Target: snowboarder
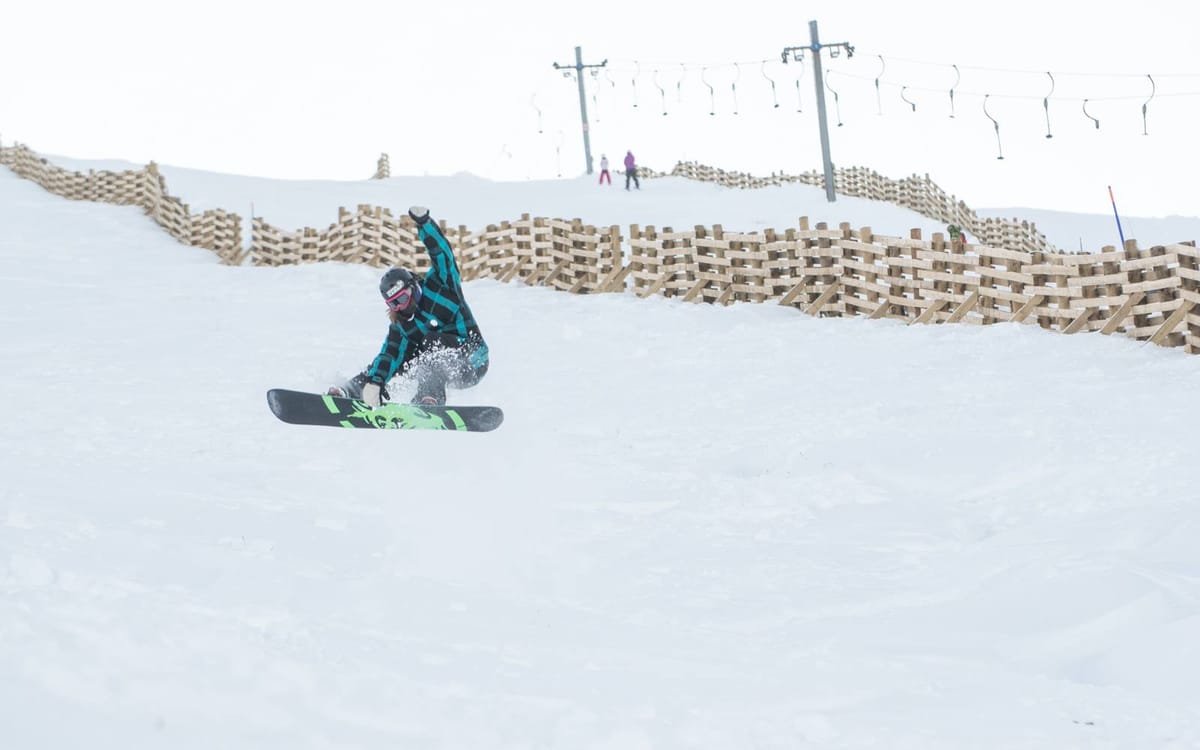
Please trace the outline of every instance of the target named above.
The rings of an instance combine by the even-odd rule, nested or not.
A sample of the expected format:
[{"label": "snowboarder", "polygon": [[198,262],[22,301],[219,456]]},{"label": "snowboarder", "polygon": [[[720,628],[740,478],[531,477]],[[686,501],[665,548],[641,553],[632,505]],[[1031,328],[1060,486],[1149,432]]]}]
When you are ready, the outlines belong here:
[{"label": "snowboarder", "polygon": [[390,327],[380,352],[368,367],[343,385],[329,388],[330,395],[360,399],[373,408],[390,398],[385,385],[397,374],[411,374],[418,384],[412,404],[446,404],[446,387],[466,388],[477,384],[489,369],[489,351],[463,293],[460,274],[450,244],[425,207],[413,206],[408,213],[418,225],[418,236],[433,263],[423,280],[406,268],[390,268],[381,279],[380,290],[389,311]]},{"label": "snowboarder", "polygon": [[606,180],[608,184],[611,185],[611,175],[609,169],[609,162],[606,155],[602,154],[600,162],[601,170],[599,178],[599,184],[604,184]]},{"label": "snowboarder", "polygon": [[630,179],[634,182],[636,188],[640,190],[640,183],[638,179],[636,161],[631,150],[628,150],[624,159],[625,173],[625,189],[629,191]]}]

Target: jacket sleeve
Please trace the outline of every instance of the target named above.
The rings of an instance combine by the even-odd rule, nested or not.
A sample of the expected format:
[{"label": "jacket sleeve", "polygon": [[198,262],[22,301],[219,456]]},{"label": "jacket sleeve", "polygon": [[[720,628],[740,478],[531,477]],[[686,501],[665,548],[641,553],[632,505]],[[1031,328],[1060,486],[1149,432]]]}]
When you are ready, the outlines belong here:
[{"label": "jacket sleeve", "polygon": [[420,224],[418,236],[424,245],[432,263],[432,272],[445,283],[456,287],[461,284],[460,274],[450,244],[434,221],[429,220]]},{"label": "jacket sleeve", "polygon": [[395,376],[410,355],[411,345],[409,337],[401,326],[394,324],[389,327],[387,336],[381,350],[367,370],[367,376],[370,381],[381,385],[385,384]]}]

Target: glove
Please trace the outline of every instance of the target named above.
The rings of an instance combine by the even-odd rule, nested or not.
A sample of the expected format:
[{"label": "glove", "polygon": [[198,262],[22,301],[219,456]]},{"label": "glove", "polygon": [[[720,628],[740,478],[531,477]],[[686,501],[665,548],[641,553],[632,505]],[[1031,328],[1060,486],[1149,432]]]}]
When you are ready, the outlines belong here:
[{"label": "glove", "polygon": [[371,382],[369,382],[363,385],[361,400],[368,406],[372,408],[376,408],[380,406],[381,402],[381,385]]},{"label": "glove", "polygon": [[419,224],[425,223],[429,218],[429,212],[428,208],[421,206],[411,206],[408,212],[411,218]]}]

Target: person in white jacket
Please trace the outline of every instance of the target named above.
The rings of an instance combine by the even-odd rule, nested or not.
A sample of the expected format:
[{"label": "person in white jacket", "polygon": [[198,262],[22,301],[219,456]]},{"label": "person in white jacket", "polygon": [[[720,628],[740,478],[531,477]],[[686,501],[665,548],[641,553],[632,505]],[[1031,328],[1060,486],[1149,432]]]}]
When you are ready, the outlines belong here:
[{"label": "person in white jacket", "polygon": [[609,163],[606,155],[601,154],[600,167],[601,169],[599,179],[599,184],[604,184],[607,180],[607,184],[611,185],[611,175],[609,171]]}]

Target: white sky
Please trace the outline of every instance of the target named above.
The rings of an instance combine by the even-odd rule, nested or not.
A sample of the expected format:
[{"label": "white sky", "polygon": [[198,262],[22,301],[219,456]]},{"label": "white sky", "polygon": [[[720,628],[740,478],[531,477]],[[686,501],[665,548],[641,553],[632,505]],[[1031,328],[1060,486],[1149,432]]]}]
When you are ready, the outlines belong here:
[{"label": "white sky", "polygon": [[[1200,108],[1200,71],[1191,16],[1182,3],[1151,0],[1116,11],[1100,5],[1078,8],[1026,0],[968,8],[961,2],[842,2],[813,7],[755,0],[726,5],[617,1],[576,6],[553,2],[461,3],[311,2],[205,2],[185,14],[153,2],[68,3],[52,1],[5,7],[5,42],[0,47],[0,138],[25,142],[41,152],[87,158],[122,158],[229,172],[291,178],[357,179],[372,174],[379,152],[390,153],[393,174],[447,174],[462,170],[498,178],[572,176],[584,170],[576,88],[551,63],[573,63],[574,46],[582,45],[586,62],[610,61],[608,73],[588,82],[594,151],[617,159],[630,147],[644,165],[667,170],[681,157],[752,173],[821,169],[810,63],[806,63],[798,103],[794,79],[798,66],[778,64],[782,48],[808,44],[808,21],[816,19],[824,42],[848,41],[857,48],[855,58],[826,59],[829,85],[839,92],[842,128],[829,95],[833,158],[839,166],[867,166],[893,177],[926,172],[973,207],[1020,206],[1105,213],[1112,184],[1121,213],[1140,216],[1199,215],[1194,127]],[[1050,91],[1046,70],[1055,73],[1049,140],[1042,98]],[[983,114],[983,93],[1001,126],[1002,162],[992,124]],[[953,65],[960,67],[954,119],[948,117]],[[1145,136],[1141,108],[1151,89],[1146,74],[1154,74],[1158,95],[1148,104]],[[1082,115],[1082,99],[1102,122],[1099,131]],[[668,114],[663,117],[657,82],[668,93]],[[913,113],[900,98],[900,86],[919,107]],[[777,81],[775,99],[763,73]]]},{"label": "white sky", "polygon": [[[502,405],[504,426],[484,435],[389,434],[284,425],[267,411],[267,388],[319,389],[367,364],[387,331],[374,268],[337,262],[280,268],[221,266],[210,252],[179,245],[137,208],[63,200],[0,167],[0,391],[11,397],[0,431],[0,734],[7,748],[227,749],[727,750],[731,748],[1176,749],[1200,747],[1200,592],[1195,434],[1200,418],[1200,357],[1115,336],[1054,334],[1026,324],[909,326],[897,320],[818,319],[776,304],[717,306],[621,294],[582,296],[490,280],[470,281],[466,292],[493,353],[488,377],[454,401]],[[368,183],[398,209],[422,195],[440,219],[502,219],[490,183],[460,176]],[[678,197],[732,191],[665,180],[636,193],[559,180],[522,184],[523,190],[598,196],[594,208],[622,224],[685,211]],[[173,172],[168,181],[187,197],[271,194],[267,181]],[[305,198],[280,188],[298,222],[323,227],[346,185],[309,182]],[[914,219],[887,205],[846,200],[864,225],[903,233]],[[755,226],[762,207],[738,198],[721,206],[729,226]]]}]

